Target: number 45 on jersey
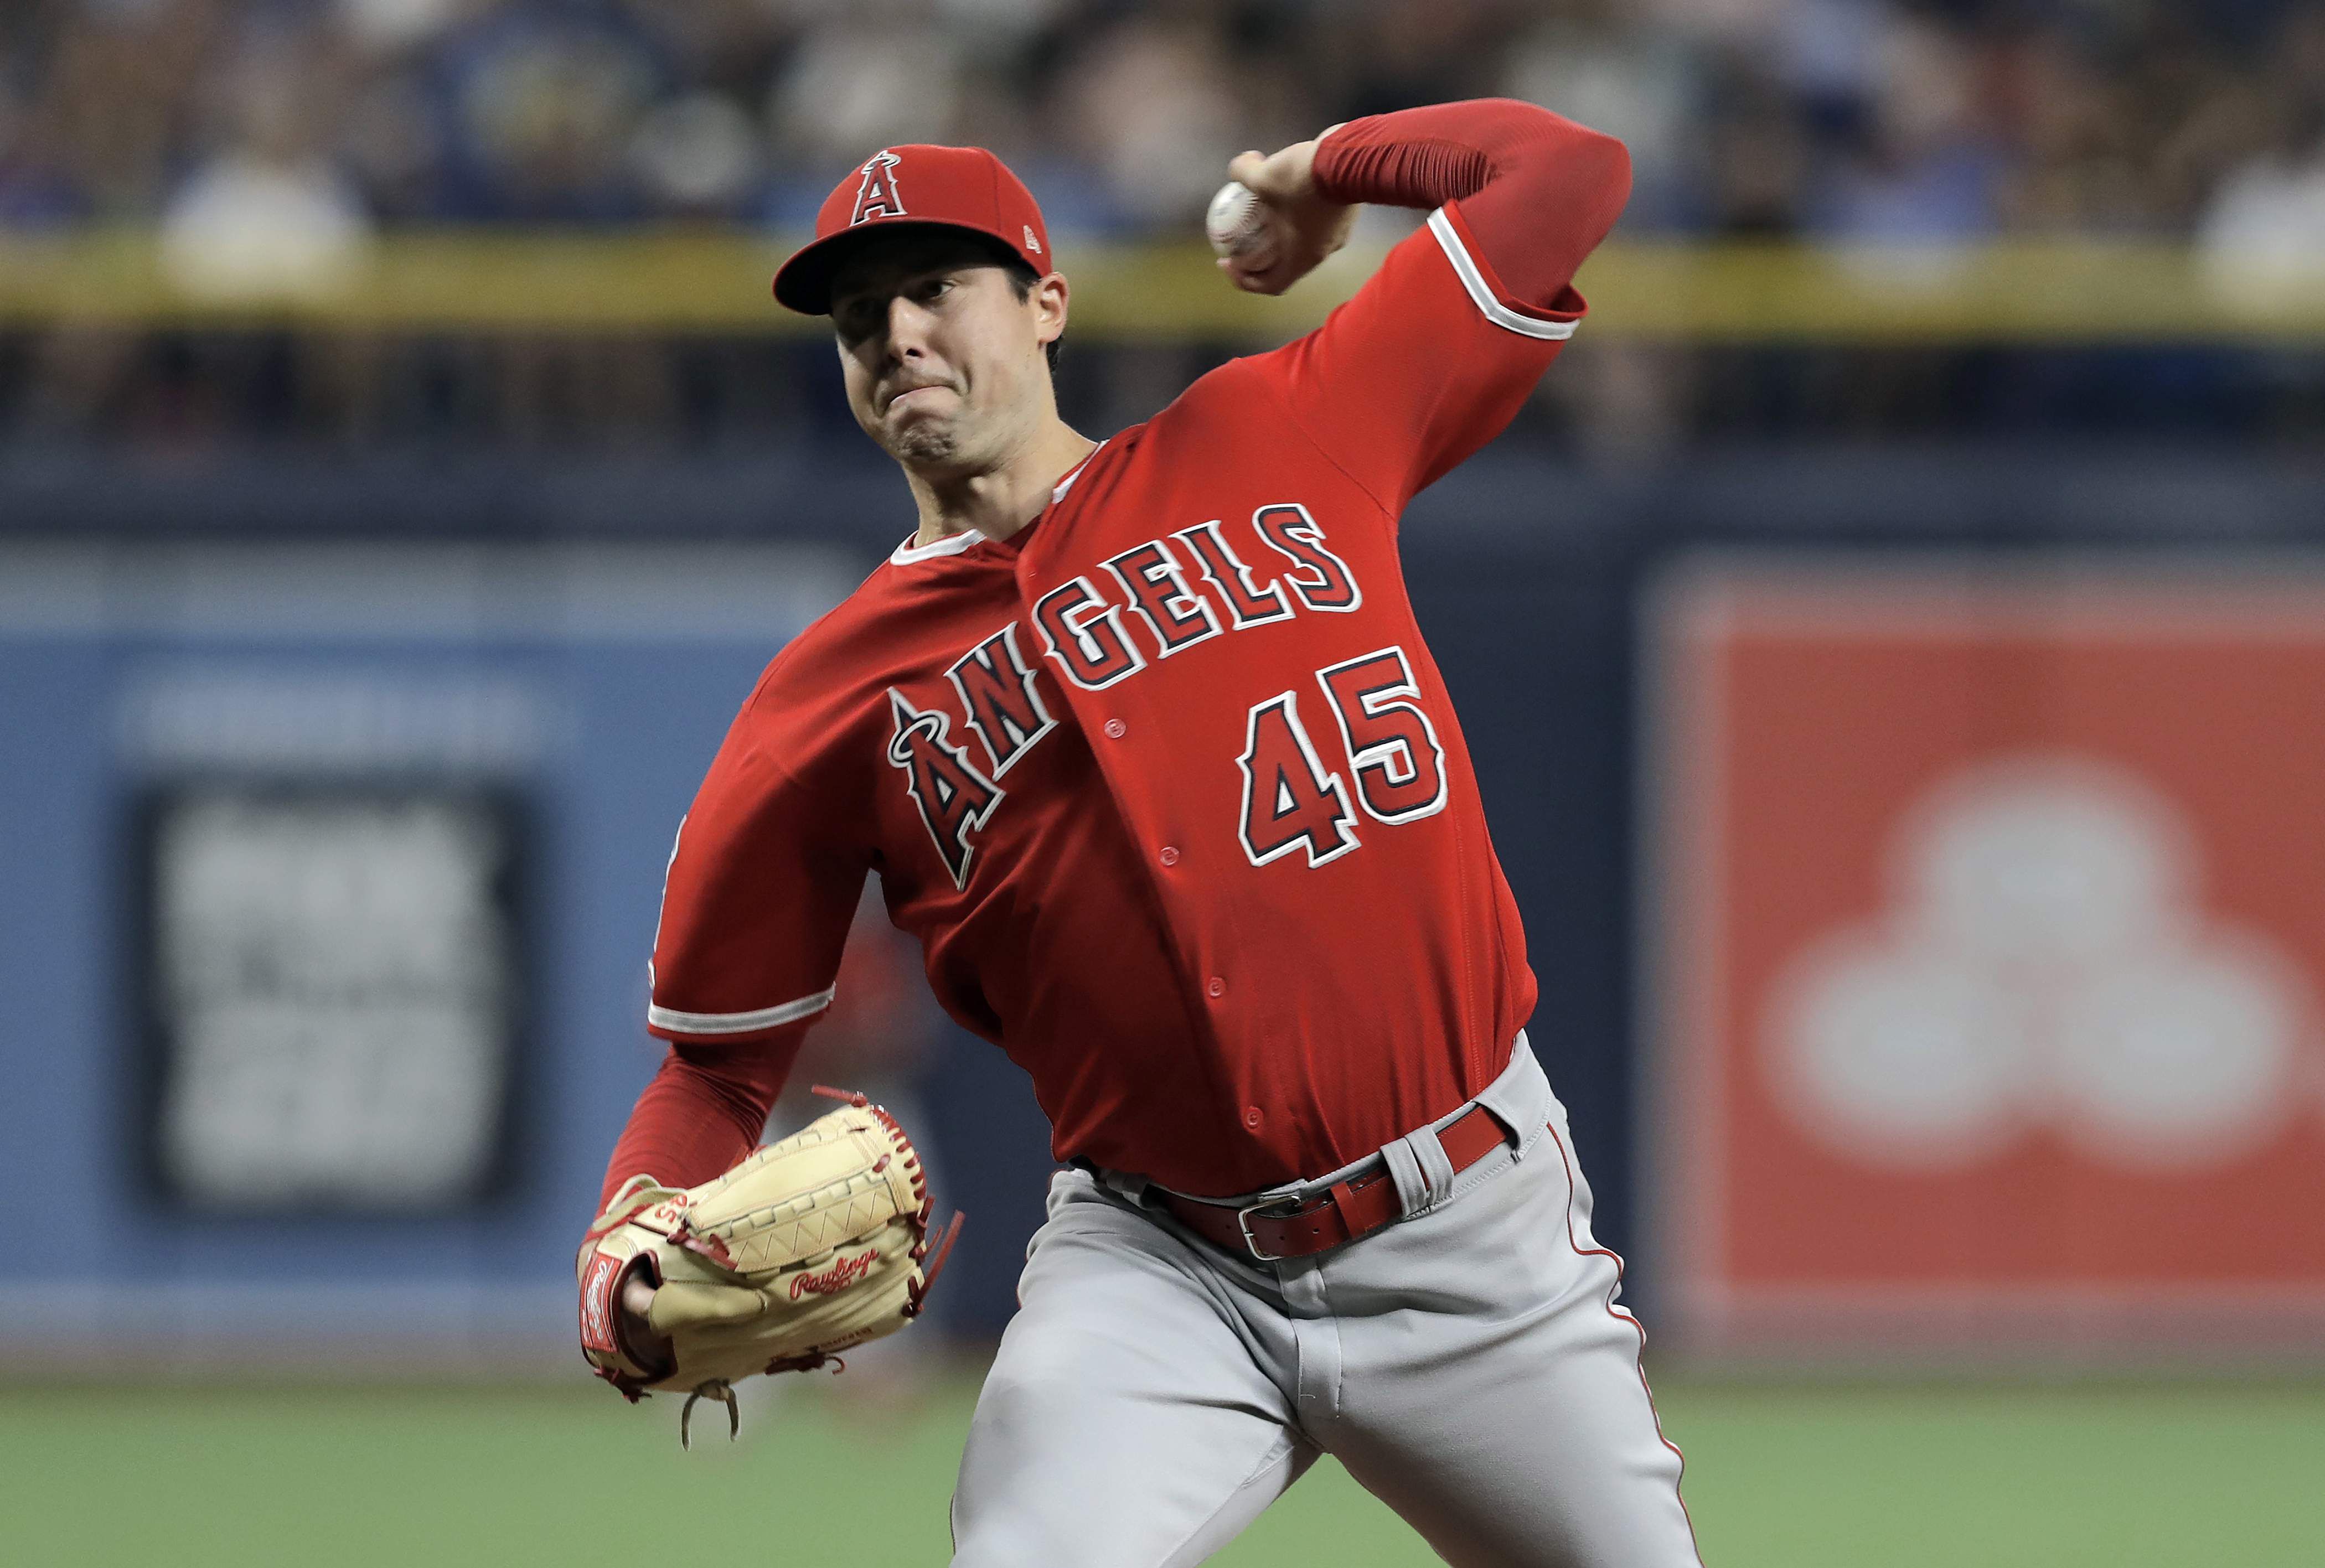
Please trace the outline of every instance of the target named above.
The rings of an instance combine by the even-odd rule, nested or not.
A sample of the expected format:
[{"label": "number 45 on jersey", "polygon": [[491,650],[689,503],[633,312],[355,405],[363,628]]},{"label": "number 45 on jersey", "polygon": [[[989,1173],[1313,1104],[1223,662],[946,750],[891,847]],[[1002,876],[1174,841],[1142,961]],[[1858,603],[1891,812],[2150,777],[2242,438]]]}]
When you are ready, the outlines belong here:
[{"label": "number 45 on jersey", "polygon": [[[1442,751],[1402,647],[1393,646],[1317,670],[1323,707],[1335,720],[1364,813],[1381,823],[1395,825],[1434,815],[1446,805]],[[1246,745],[1237,761],[1243,778],[1239,840],[1251,863],[1262,866],[1301,850],[1309,867],[1320,866],[1360,846],[1351,794],[1340,773],[1327,767],[1301,715],[1301,691],[1293,687],[1252,706],[1247,715]]]}]

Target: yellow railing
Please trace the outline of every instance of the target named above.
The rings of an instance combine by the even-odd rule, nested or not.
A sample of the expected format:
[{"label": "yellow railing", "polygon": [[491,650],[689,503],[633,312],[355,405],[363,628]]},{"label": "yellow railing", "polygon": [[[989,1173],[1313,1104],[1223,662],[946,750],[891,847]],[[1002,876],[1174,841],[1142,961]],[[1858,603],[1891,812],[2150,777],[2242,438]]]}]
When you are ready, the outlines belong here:
[{"label": "yellow railing", "polygon": [[[667,230],[589,235],[442,231],[396,232],[350,254],[295,266],[188,263],[141,231],[0,235],[0,325],[76,324],[132,327],[286,324],[355,331],[565,331],[817,335],[824,327],[774,306],[766,282],[788,240],[727,230]],[[2325,257],[2277,264],[2211,261],[2182,246],[2105,243],[2011,243],[1964,249],[1825,250],[1797,245],[1610,244],[1589,263],[1578,282],[1592,302],[1592,339],[1918,344],[1996,342],[2325,342]],[[1080,341],[1277,340],[1311,326],[1367,276],[1378,252],[1344,254],[1281,300],[1253,300],[1226,287],[1200,244],[1069,245],[1061,248],[1074,295],[1072,335]]]}]

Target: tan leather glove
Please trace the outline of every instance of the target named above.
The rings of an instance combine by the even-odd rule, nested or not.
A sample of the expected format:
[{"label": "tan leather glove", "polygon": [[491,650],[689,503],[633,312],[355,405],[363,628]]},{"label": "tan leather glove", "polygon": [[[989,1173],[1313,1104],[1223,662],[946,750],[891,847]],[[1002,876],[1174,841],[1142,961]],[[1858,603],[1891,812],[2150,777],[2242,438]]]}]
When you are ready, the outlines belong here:
[{"label": "tan leather glove", "polygon": [[[848,1102],[795,1134],[755,1151],[721,1176],[691,1189],[670,1190],[645,1175],[630,1178],[591,1227],[577,1257],[581,1349],[591,1368],[634,1402],[652,1390],[688,1390],[681,1425],[683,1443],[694,1399],[709,1396],[727,1405],[731,1436],[739,1421],[731,1382],[755,1373],[805,1370],[838,1360],[837,1352],[895,1332],[917,1315],[961,1225],[957,1213],[931,1249],[929,1233],[931,1205],[921,1161],[899,1124],[865,1096],[817,1087],[816,1092]],[[667,1360],[649,1366],[619,1330],[623,1290],[634,1277],[654,1287],[645,1321],[667,1348]]]}]

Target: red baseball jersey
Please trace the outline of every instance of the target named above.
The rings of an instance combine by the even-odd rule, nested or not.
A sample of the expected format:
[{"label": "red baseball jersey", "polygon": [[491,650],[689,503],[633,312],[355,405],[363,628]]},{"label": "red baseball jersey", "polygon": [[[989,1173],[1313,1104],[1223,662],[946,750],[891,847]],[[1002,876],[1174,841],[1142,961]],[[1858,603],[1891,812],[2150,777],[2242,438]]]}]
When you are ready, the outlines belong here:
[{"label": "red baseball jersey", "polygon": [[1027,528],[1005,541],[968,534],[896,551],[856,593],[780,652],[736,721],[678,835],[655,947],[650,1028],[678,1043],[747,1039],[811,1016],[829,1004],[850,916],[867,872],[878,872],[894,923],[921,940],[933,990],[951,1016],[1024,1066],[1054,1127],[1053,1149],[1201,1195],[1228,1195],[1331,1170],[1451,1110],[1496,1076],[1536,999],[1516,909],[1493,851],[1466,743],[1400,579],[1396,523],[1408,498],[1504,428],[1584,310],[1570,288],[1549,313],[1514,303],[1482,262],[1456,201],[1440,208],[1324,326],[1298,342],[1209,373],[1159,415],[1102,443]]}]

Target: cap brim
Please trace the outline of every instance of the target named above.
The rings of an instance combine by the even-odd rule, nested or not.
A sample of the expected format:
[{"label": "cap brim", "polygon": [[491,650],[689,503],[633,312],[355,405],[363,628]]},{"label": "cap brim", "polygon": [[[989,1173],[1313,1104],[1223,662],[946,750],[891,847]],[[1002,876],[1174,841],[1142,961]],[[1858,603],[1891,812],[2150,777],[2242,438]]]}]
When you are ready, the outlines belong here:
[{"label": "cap brim", "polygon": [[1015,257],[1005,243],[986,230],[972,226],[924,219],[901,218],[869,223],[809,243],[783,263],[773,277],[774,300],[790,309],[811,316],[829,314],[832,281],[842,264],[862,245],[876,239],[914,233],[944,232],[969,236],[984,243],[1000,255]]}]

